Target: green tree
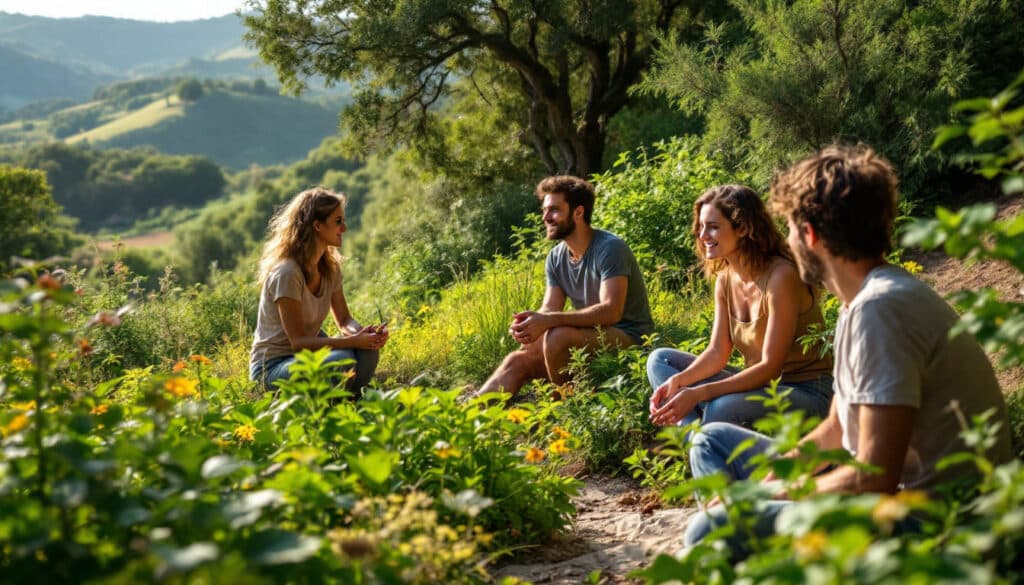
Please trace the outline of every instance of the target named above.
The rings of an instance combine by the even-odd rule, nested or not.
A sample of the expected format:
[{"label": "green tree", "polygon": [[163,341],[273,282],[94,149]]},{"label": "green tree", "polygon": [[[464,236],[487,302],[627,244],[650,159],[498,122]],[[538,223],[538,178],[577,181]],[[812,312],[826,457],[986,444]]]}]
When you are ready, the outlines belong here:
[{"label": "green tree", "polygon": [[899,168],[905,192],[919,194],[924,186],[941,187],[935,173],[945,170],[946,159],[930,148],[935,129],[949,121],[951,105],[966,96],[991,93],[1011,79],[1024,56],[1024,48],[1017,37],[1024,24],[1021,2],[938,0],[797,0],[790,2],[759,0],[732,0],[742,17],[736,21],[707,26],[701,42],[678,40],[661,44],[653,69],[639,87],[674,99],[682,110],[706,118],[705,149],[722,151],[736,163],[753,166],[764,183],[773,168],[833,141],[864,141],[881,150]]},{"label": "green tree", "polygon": [[12,256],[41,258],[66,252],[78,243],[71,233],[72,221],[60,214],[61,208],[54,202],[44,172],[5,165],[0,165],[0,272],[9,270]]},{"label": "green tree", "polygon": [[182,81],[177,88],[177,96],[184,102],[194,102],[199,100],[202,96],[204,91],[202,85],[198,80],[193,78]]},{"label": "green tree", "polygon": [[360,88],[343,115],[343,124],[351,133],[351,147],[364,154],[375,148],[441,132],[432,113],[448,95],[453,81],[484,79],[484,89],[518,105],[515,114],[523,139],[534,149],[549,172],[567,172],[585,176],[601,170],[609,121],[630,101],[629,90],[649,64],[657,40],[653,32],[678,29],[707,17],[705,3],[692,0],[613,0],[554,2],[511,0],[440,2],[431,0],[395,1],[346,0],[297,2],[270,0],[250,4],[255,12],[244,19],[249,29],[246,37],[275,68],[286,89],[300,93],[309,77],[320,74],[330,83],[345,80]]}]

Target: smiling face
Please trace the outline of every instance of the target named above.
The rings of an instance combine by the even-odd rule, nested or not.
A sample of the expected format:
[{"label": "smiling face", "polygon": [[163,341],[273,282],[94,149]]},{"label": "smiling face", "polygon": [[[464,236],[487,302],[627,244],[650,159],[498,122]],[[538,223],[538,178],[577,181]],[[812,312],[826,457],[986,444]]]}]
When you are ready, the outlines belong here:
[{"label": "smiling face", "polygon": [[338,205],[332,213],[322,222],[318,221],[314,222],[314,227],[317,239],[327,246],[340,247],[342,242],[342,235],[347,229],[345,222],[344,210],[343,206]]},{"label": "smiling face", "polygon": [[[563,240],[574,232],[576,227],[576,220],[575,213],[570,212],[570,207],[564,195],[557,193],[544,195],[542,202],[542,215],[546,230],[546,237],[550,240]],[[580,206],[575,210],[582,210]]]},{"label": "smiling face", "polygon": [[704,259],[709,260],[728,260],[736,254],[739,248],[740,235],[732,224],[714,204],[707,203],[701,206],[699,213],[699,217],[697,239],[704,252]]}]

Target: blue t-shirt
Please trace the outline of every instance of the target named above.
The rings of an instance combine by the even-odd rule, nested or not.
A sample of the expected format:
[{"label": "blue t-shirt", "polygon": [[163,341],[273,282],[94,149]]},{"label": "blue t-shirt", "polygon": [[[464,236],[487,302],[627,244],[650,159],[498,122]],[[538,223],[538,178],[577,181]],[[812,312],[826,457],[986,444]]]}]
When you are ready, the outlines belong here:
[{"label": "blue t-shirt", "polygon": [[613,326],[630,334],[639,344],[641,336],[651,334],[654,328],[642,273],[631,250],[623,240],[611,233],[595,229],[591,242],[583,256],[578,262],[573,262],[564,241],[555,246],[549,253],[546,260],[546,278],[548,287],[559,287],[570,300],[574,308],[578,310],[598,303],[601,282],[614,277],[625,276],[627,280],[626,300],[621,320]]}]

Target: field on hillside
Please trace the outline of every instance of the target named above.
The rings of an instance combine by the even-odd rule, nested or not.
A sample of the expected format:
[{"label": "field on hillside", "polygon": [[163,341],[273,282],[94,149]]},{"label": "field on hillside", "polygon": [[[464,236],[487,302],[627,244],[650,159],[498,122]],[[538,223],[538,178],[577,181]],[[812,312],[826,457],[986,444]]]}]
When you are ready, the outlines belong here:
[{"label": "field on hillside", "polygon": [[113,140],[123,135],[159,125],[170,119],[184,116],[186,106],[177,95],[157,98],[148,105],[120,116],[99,126],[66,138],[65,142],[71,144],[82,143],[97,144]]}]

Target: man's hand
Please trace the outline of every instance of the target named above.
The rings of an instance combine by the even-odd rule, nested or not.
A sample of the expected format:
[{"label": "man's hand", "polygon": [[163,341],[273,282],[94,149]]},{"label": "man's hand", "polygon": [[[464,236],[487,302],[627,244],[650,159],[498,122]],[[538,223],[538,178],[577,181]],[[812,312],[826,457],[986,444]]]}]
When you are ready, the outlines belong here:
[{"label": "man's hand", "polygon": [[520,344],[525,345],[536,342],[542,338],[545,331],[551,328],[550,319],[548,315],[534,311],[524,311],[514,315],[513,321],[509,329],[509,334]]},{"label": "man's hand", "polygon": [[698,389],[690,387],[684,387],[672,388],[671,379],[654,391],[651,401],[651,411],[650,418],[653,423],[661,426],[676,425],[693,410],[700,401]]}]

